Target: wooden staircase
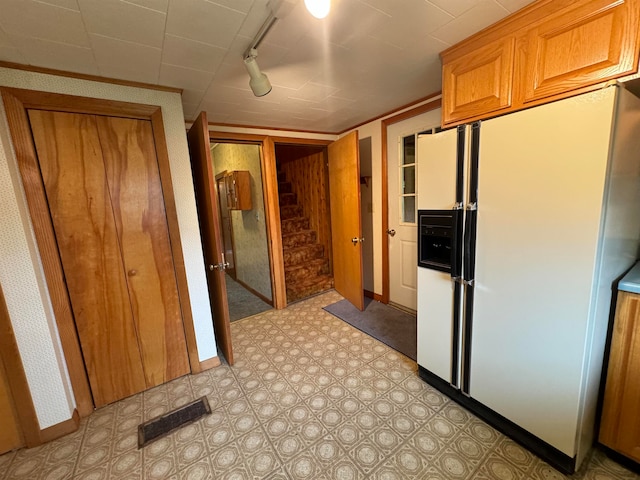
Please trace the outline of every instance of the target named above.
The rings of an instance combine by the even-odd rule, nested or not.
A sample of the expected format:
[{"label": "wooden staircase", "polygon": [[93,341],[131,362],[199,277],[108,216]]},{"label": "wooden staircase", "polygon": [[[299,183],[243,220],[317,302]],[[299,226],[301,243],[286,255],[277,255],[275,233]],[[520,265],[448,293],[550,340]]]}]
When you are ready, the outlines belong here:
[{"label": "wooden staircase", "polygon": [[310,229],[309,218],[305,217],[302,206],[298,203],[297,196],[292,190],[292,186],[283,173],[279,171],[278,175],[279,185],[279,198],[284,264],[287,298],[287,302],[291,303],[296,301],[333,288],[333,277],[330,273],[330,265],[323,246],[316,241],[316,231]]}]

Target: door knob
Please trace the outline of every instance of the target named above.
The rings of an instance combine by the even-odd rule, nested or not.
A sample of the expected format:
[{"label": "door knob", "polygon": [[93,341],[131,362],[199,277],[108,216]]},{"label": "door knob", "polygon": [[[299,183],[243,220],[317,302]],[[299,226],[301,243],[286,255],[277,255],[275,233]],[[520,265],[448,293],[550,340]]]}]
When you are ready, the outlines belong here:
[{"label": "door knob", "polygon": [[395,236],[396,232],[394,229],[389,229],[391,230],[387,230],[388,235],[392,237]]},{"label": "door knob", "polygon": [[361,238],[355,237],[351,240],[355,247],[358,243],[361,243],[365,241],[364,237]]},{"label": "door knob", "polygon": [[137,274],[137,270],[133,269],[131,271],[130,269],[127,273],[128,276],[131,277],[135,276]]}]

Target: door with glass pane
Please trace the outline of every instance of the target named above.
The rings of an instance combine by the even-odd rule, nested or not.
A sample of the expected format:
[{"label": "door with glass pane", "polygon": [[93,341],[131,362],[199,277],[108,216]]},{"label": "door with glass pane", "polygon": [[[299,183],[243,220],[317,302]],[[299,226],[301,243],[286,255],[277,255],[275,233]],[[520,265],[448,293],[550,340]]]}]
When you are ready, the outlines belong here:
[{"label": "door with glass pane", "polygon": [[390,303],[412,310],[416,310],[417,266],[416,196],[420,193],[416,191],[416,174],[419,167],[416,163],[416,145],[417,133],[440,124],[440,109],[437,109],[388,126],[387,131],[388,144],[387,148],[388,168],[388,217],[389,261],[389,297]]}]

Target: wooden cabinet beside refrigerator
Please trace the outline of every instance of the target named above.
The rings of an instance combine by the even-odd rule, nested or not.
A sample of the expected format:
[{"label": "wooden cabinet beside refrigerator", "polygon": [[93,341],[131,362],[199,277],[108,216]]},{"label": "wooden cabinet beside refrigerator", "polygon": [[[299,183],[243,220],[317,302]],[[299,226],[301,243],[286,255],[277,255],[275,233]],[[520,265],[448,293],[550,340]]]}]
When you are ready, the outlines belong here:
[{"label": "wooden cabinet beside refrigerator", "polygon": [[637,373],[640,369],[640,294],[623,291],[619,291],[611,344],[599,438],[599,442],[605,446],[635,461],[640,463],[640,411],[637,407],[640,403],[640,384]]}]

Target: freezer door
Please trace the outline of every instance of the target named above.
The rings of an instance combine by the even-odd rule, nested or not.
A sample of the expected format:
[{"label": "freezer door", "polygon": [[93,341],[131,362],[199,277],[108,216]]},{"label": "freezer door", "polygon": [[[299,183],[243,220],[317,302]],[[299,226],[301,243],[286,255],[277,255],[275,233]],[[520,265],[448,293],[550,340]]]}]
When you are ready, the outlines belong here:
[{"label": "freezer door", "polygon": [[480,143],[473,334],[471,344],[470,396],[571,457],[575,455],[582,375],[588,347],[590,306],[598,247],[611,126],[615,95],[614,89],[607,89],[483,122]]},{"label": "freezer door", "polygon": [[[417,359],[419,365],[455,386],[459,385],[461,291],[460,284],[453,281],[449,273],[418,267],[417,281],[418,301],[417,310]],[[432,210],[449,210],[455,208],[457,204],[462,202],[464,190],[463,177],[458,180],[458,169],[463,170],[464,153],[465,129],[464,127],[433,134],[418,136],[417,155],[417,196],[418,208]],[[457,155],[459,142],[461,144],[461,156]]]}]

